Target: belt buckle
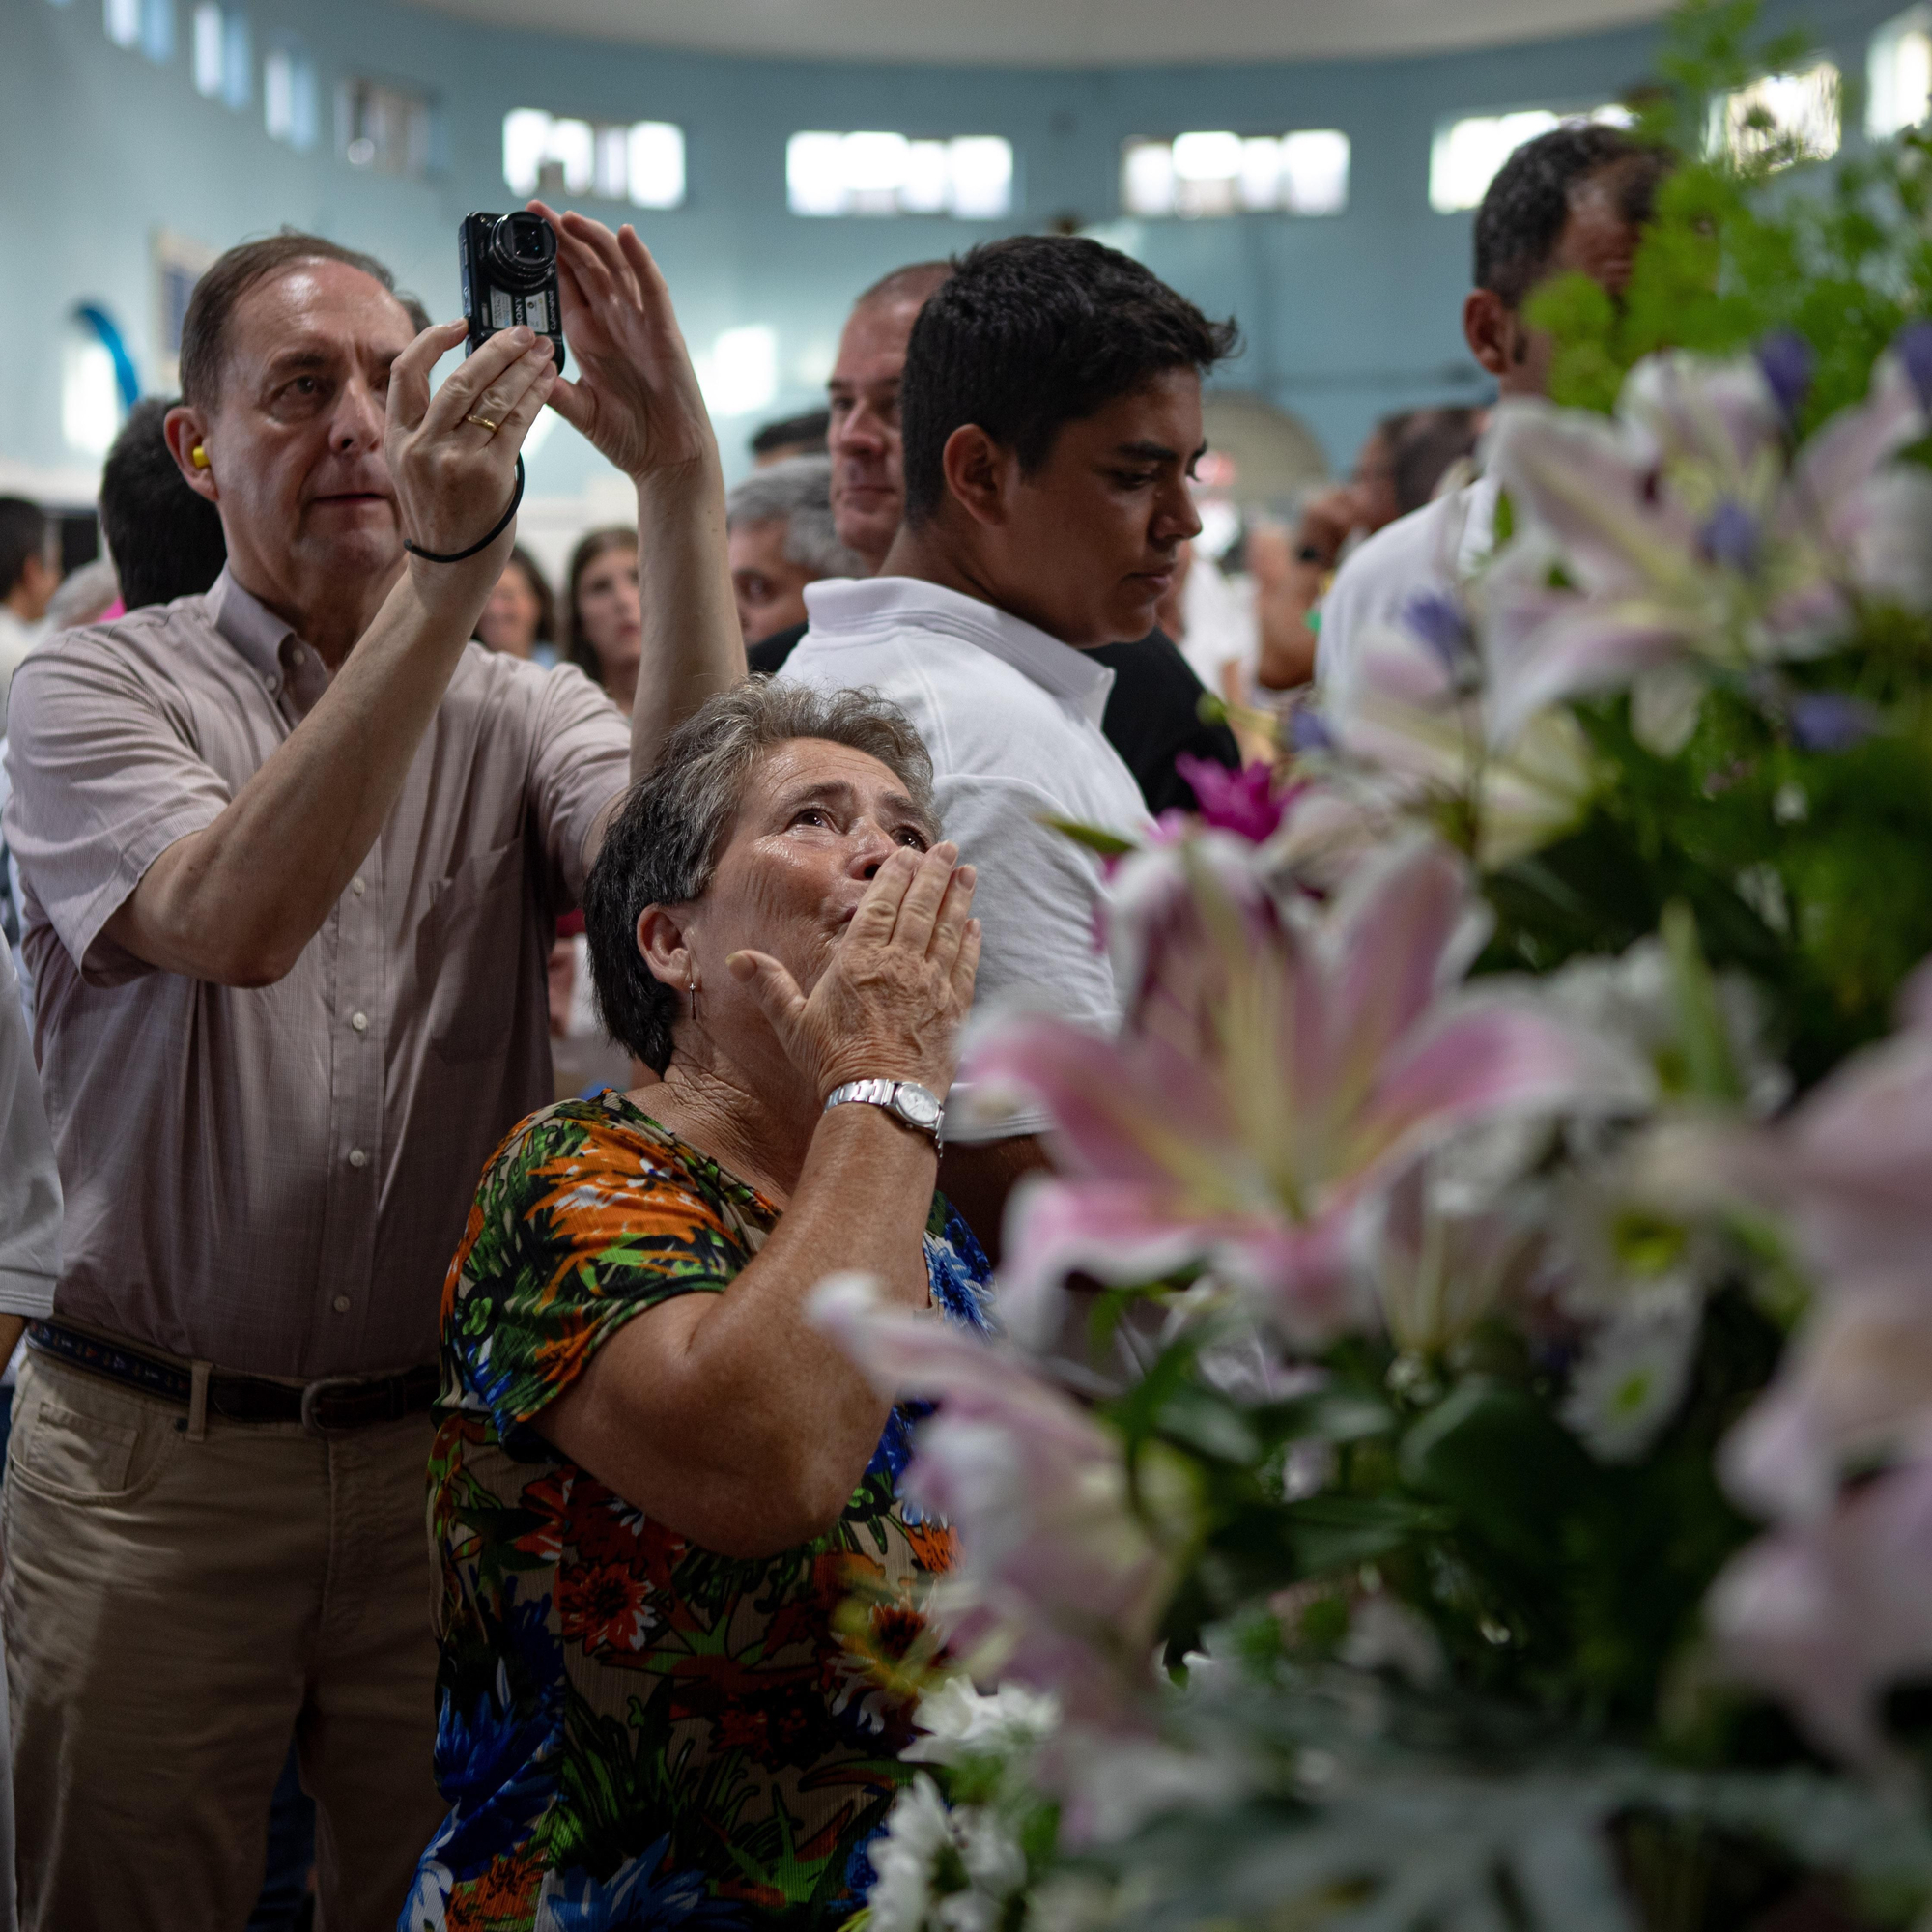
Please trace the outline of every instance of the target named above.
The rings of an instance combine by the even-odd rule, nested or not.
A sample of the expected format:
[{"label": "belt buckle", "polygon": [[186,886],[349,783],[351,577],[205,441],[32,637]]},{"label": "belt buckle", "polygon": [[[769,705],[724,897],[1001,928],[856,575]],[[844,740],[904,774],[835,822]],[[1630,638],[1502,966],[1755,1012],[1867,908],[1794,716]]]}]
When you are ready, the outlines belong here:
[{"label": "belt buckle", "polygon": [[303,1433],[327,1440],[348,1432],[340,1426],[332,1430],[316,1419],[315,1408],[318,1399],[337,1390],[365,1388],[368,1381],[367,1378],[352,1376],[339,1376],[316,1379],[305,1384],[301,1392],[299,1420]]}]

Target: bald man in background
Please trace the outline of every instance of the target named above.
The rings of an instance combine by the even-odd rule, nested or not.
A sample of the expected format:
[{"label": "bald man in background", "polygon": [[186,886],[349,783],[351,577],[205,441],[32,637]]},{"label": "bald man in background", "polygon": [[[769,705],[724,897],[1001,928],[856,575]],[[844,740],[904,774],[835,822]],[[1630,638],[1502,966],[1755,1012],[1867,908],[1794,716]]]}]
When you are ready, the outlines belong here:
[{"label": "bald man in background", "polygon": [[[877,575],[900,525],[904,503],[898,388],[912,328],[924,302],[953,272],[952,264],[933,260],[898,269],[861,294],[845,325],[830,382],[828,448],[833,464],[831,503],[839,541],[864,560],[867,575]],[[1241,755],[1228,725],[1203,722],[1199,706],[1206,690],[1173,641],[1157,630],[1143,639],[1090,648],[1087,655],[1115,670],[1115,681],[1103,714],[1102,731],[1133,774],[1151,812],[1194,807],[1193,789],[1175,768],[1180,753],[1236,767]],[[753,645],[747,654],[752,672],[774,674],[783,666],[808,628],[802,623]]]}]

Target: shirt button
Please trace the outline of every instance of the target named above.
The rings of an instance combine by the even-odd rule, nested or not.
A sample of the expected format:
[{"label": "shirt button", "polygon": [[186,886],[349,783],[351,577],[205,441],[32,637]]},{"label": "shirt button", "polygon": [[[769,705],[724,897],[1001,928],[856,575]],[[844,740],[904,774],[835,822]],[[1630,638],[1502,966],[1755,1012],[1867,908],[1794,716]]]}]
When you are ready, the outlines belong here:
[{"label": "shirt button", "polygon": [[352,1304],[350,1297],[346,1295],[337,1295],[332,1302],[333,1310],[339,1314],[345,1314],[350,1311]]},{"label": "shirt button", "polygon": [[357,1011],[351,1016],[351,1027],[359,1034],[366,1032],[368,1025],[368,1020],[365,1012]]},{"label": "shirt button", "polygon": [[365,880],[358,875],[352,878],[351,885],[351,891],[355,895],[359,896],[363,895],[366,890]]},{"label": "shirt button", "polygon": [[366,1166],[368,1161],[368,1156],[365,1151],[358,1148],[351,1151],[348,1156],[349,1162],[352,1167],[358,1170]]}]

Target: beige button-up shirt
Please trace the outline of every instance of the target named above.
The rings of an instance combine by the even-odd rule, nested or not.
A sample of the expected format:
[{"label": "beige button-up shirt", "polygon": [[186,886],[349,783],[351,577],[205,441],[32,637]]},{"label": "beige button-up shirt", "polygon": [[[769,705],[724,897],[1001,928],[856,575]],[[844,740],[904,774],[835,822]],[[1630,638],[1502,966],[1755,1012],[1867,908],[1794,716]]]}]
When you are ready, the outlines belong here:
[{"label": "beige button-up shirt", "polygon": [[152,969],[101,934],[164,847],[212,822],[327,690],[327,673],[313,650],[224,573],[210,592],[53,638],[22,665],[12,691],[6,831],[26,885],[23,952],[36,981],[36,1043],[68,1209],[54,1314],[232,1370],[294,1378],[382,1373],[434,1360],[440,1289],[488,1154],[518,1119],[552,1099],[546,966],[555,916],[576,900],[594,820],[628,781],[629,727],[582,673],[467,648],[374,848],[292,971],[270,987],[235,989]]}]

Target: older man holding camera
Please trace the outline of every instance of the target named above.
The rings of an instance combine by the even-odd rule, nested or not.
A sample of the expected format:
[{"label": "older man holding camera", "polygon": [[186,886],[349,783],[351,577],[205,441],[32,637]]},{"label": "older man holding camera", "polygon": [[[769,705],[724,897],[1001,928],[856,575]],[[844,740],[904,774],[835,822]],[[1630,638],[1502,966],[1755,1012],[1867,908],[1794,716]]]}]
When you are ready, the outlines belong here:
[{"label": "older man holding camera", "polygon": [[[416,332],[381,265],[316,237],[288,234],[229,251],[197,285],[183,338],[183,401],[165,427],[181,473],[220,511],[230,562],[210,593],[61,637],[34,654],[14,682],[7,832],[23,870],[39,1039],[69,1213],[53,1317],[31,1327],[5,1497],[5,1587],[25,1925],[241,1927],[260,1881],[268,1800],[293,1726],[319,1814],[319,1904],[330,1928],[390,1927],[441,1804],[432,1779],[434,1665],[422,1510],[440,1293],[485,1156],[550,1091],[545,963],[555,915],[573,902],[611,805],[673,723],[742,674],[717,454],[663,284],[637,237],[537,209],[556,232],[563,327],[582,373],[562,381],[545,337],[520,326],[492,335],[432,394],[431,368],[465,339],[462,322]],[[511,545],[519,445],[547,402],[635,480],[655,563],[640,696],[630,727],[582,675],[486,652],[469,639]]]}]

